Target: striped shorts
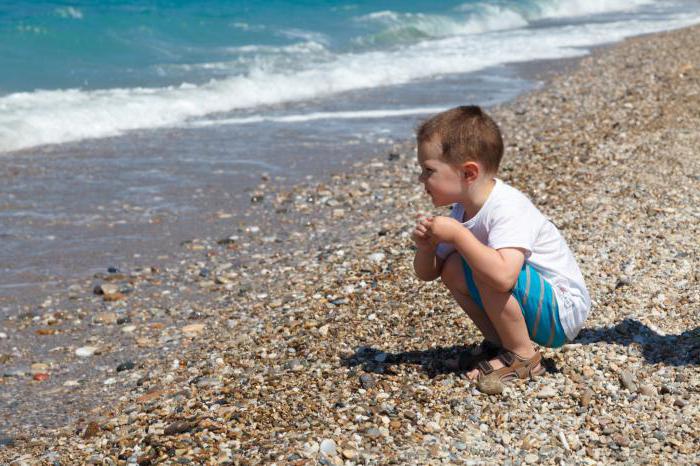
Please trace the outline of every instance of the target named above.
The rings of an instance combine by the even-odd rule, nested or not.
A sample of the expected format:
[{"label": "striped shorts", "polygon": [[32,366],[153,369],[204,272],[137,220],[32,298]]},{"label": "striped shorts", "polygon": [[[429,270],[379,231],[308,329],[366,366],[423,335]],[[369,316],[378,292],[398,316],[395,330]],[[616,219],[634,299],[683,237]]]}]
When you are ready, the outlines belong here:
[{"label": "striped shorts", "polygon": [[[515,286],[511,292],[520,305],[528,330],[531,340],[542,346],[555,348],[563,345],[566,341],[566,336],[560,321],[558,305],[552,286],[537,270],[525,262],[520,272]],[[463,257],[462,262],[466,282],[471,297],[479,307],[484,308],[483,303],[473,278],[472,271]]]}]

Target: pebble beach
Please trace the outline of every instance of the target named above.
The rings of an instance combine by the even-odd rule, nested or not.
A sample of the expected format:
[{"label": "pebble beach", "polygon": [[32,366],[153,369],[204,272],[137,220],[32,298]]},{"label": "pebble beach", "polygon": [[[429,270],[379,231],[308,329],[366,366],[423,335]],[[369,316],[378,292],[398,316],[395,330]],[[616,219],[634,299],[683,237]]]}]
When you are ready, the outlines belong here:
[{"label": "pebble beach", "polygon": [[503,130],[506,150],[499,177],[521,190],[559,227],[577,258],[594,303],[590,317],[576,340],[557,350],[544,349],[546,375],[505,385],[502,395],[481,395],[463,375],[445,369],[443,361],[481,339],[474,327],[439,282],[424,283],[413,277],[411,232],[418,216],[434,211],[420,183],[413,141],[398,145],[390,153],[321,179],[276,191],[271,179],[262,179],[245,214],[230,215],[231,236],[195,238],[178,245],[177,260],[133,270],[105,269],[105,273],[66,283],[65,290],[0,321],[0,464],[334,464],[696,464],[700,463],[700,107],[700,26],[630,39],[598,51],[548,80],[546,86],[490,111]]}]

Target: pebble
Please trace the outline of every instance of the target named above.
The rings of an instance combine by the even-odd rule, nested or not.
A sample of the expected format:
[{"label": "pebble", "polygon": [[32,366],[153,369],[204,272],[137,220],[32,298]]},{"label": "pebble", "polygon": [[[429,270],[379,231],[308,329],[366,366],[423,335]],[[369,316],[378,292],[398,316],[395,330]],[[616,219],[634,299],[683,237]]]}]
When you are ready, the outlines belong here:
[{"label": "pebble", "polygon": [[526,455],[524,459],[527,464],[532,464],[538,462],[539,458],[536,454],[530,453]]},{"label": "pebble", "polygon": [[644,384],[639,387],[639,392],[644,395],[649,396],[655,396],[657,395],[657,391],[655,387],[651,385],[647,384]]},{"label": "pebble", "polygon": [[104,283],[95,286],[94,290],[94,294],[107,296],[117,294],[119,291],[119,286],[114,284]]},{"label": "pebble", "polygon": [[328,456],[332,456],[336,455],[336,442],[331,439],[325,439],[321,441],[320,446],[320,452],[325,455]]},{"label": "pebble", "polygon": [[94,355],[98,350],[98,348],[94,346],[85,346],[79,348],[75,350],[75,354],[80,357],[89,357]]},{"label": "pebble", "polygon": [[681,398],[676,398],[674,401],[674,406],[681,408],[683,408],[688,404],[687,401]]},{"label": "pebble", "polygon": [[15,441],[13,438],[7,437],[0,437],[0,447],[10,447],[14,445]]},{"label": "pebble", "polygon": [[8,337],[7,333],[4,332],[0,332],[0,339],[7,339]]},{"label": "pebble", "polygon": [[119,372],[130,370],[134,368],[135,367],[135,363],[131,361],[125,361],[117,366],[116,371]]},{"label": "pebble", "polygon": [[554,388],[550,387],[544,387],[536,394],[537,398],[548,398],[555,397],[558,393]]},{"label": "pebble", "polygon": [[183,333],[189,335],[196,335],[202,333],[202,332],[205,328],[205,324],[197,323],[199,324],[191,324],[183,327],[182,330]]},{"label": "pebble", "polygon": [[114,312],[100,312],[95,316],[94,320],[96,323],[109,324],[113,324],[117,323],[118,319],[118,315]]},{"label": "pebble", "polygon": [[384,261],[386,256],[384,253],[374,253],[369,256],[369,259],[373,262],[379,263]]},{"label": "pebble", "polygon": [[580,402],[581,406],[585,407],[589,406],[591,402],[594,395],[594,391],[589,388],[585,390],[582,394],[580,398]]},{"label": "pebble", "polygon": [[631,392],[636,392],[637,388],[634,375],[627,371],[621,371],[619,376],[622,386]]},{"label": "pebble", "polygon": [[183,421],[175,421],[167,426],[164,430],[164,435],[174,435],[182,433],[187,432],[193,428],[193,424],[189,422]]},{"label": "pebble", "polygon": [[82,438],[85,439],[89,439],[93,437],[99,433],[101,429],[99,425],[95,422],[89,422],[84,431],[83,430]]},{"label": "pebble", "polygon": [[376,386],[376,381],[374,377],[372,375],[368,374],[362,374],[360,377],[360,383],[363,389],[370,389]]}]

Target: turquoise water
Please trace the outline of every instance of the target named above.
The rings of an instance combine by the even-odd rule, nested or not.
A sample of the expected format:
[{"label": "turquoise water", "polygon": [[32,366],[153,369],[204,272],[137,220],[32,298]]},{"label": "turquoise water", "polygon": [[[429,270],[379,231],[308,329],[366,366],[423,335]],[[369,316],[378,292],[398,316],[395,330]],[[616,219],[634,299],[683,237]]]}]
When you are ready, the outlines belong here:
[{"label": "turquoise water", "polygon": [[[276,48],[307,44],[314,44],[332,54],[380,50],[447,35],[512,27],[543,18],[565,16],[567,7],[575,12],[617,10],[622,6],[649,4],[645,1],[609,2],[604,7],[591,2],[521,1],[473,2],[455,1],[288,1],[87,1],[77,2],[25,1],[3,2],[0,6],[0,69],[12,71],[0,74],[0,90],[4,93],[41,89],[83,88],[88,89],[172,84],[185,80],[200,82],[211,77],[248,71]],[[270,59],[268,66],[281,66]],[[257,47],[246,52],[239,47]]]},{"label": "turquoise water", "polygon": [[[586,53],[587,48],[633,35],[680,27],[700,21],[700,3],[696,0],[663,1],[631,0],[359,1],[275,1],[263,2],[241,1],[112,1],[40,2],[20,1],[0,3],[0,127],[0,153],[39,145],[118,135],[128,131],[189,125],[242,123],[252,115],[215,122],[208,116],[258,108],[253,120],[269,118],[268,106],[313,100],[356,90],[393,86],[481,70],[506,63],[577,56]],[[394,107],[373,109],[404,112],[421,110]]]}]

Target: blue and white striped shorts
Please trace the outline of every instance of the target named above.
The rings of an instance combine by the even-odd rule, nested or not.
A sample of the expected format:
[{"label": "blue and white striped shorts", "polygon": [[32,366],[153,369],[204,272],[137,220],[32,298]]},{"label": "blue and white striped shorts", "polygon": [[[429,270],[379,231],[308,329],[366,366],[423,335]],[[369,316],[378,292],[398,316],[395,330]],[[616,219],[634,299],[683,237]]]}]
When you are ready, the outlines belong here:
[{"label": "blue and white striped shorts", "polygon": [[[525,262],[520,272],[515,286],[511,292],[519,303],[526,322],[530,338],[541,346],[556,348],[561,346],[565,343],[567,338],[560,321],[558,304],[551,284],[532,266]],[[473,278],[472,271],[463,257],[462,262],[466,282],[471,297],[479,307],[484,308],[483,303]]]}]

